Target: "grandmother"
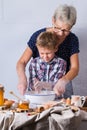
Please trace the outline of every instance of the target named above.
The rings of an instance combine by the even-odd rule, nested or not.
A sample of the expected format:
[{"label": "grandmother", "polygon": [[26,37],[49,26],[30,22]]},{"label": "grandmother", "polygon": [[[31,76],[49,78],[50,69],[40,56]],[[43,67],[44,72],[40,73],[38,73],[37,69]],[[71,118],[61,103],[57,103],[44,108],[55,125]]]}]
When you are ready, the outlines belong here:
[{"label": "grandmother", "polygon": [[32,57],[34,58],[39,56],[39,54],[36,45],[36,40],[38,36],[41,32],[47,31],[56,33],[57,34],[59,39],[60,39],[60,45],[58,50],[56,53],[57,56],[66,60],[67,64],[67,71],[65,75],[61,78],[58,81],[55,85],[54,88],[55,93],[59,96],[61,96],[61,94],[64,98],[71,97],[72,93],[73,95],[73,91],[72,80],[78,75],[79,69],[79,60],[78,56],[79,50],[79,42],[77,37],[71,30],[74,25],[75,25],[77,17],[77,13],[75,7],[65,4],[64,5],[60,5],[54,12],[52,19],[52,27],[46,27],[42,28],[37,31],[33,33],[29,40],[27,44],[28,45],[27,47],[18,61],[16,67],[19,80],[18,82],[18,86],[17,86],[20,93],[21,94],[23,95],[25,92],[27,88],[27,77],[25,71],[26,66],[29,61],[31,58]]}]

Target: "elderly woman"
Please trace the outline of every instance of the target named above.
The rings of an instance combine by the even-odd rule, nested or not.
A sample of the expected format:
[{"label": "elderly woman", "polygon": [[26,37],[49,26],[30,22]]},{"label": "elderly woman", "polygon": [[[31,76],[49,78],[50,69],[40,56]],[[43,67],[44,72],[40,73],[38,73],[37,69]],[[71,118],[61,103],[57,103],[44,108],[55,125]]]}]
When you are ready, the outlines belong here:
[{"label": "elderly woman", "polygon": [[38,35],[42,32],[47,31],[56,33],[60,39],[60,45],[58,50],[56,53],[57,56],[66,60],[67,64],[67,71],[65,75],[61,78],[58,81],[55,85],[54,88],[55,93],[59,96],[62,95],[66,98],[71,96],[73,94],[73,90],[72,83],[71,81],[78,75],[79,69],[79,60],[78,56],[79,50],[79,44],[77,36],[73,33],[71,31],[72,27],[75,25],[77,16],[76,9],[72,6],[71,6],[64,4],[65,5],[60,5],[55,11],[52,18],[52,27],[43,28],[37,31],[32,35],[27,44],[28,44],[28,46],[25,50],[23,54],[20,58],[17,63],[17,72],[19,79],[18,86],[19,92],[23,95],[25,92],[27,88],[27,78],[25,73],[25,69],[28,62],[31,58],[32,57],[34,58],[39,56],[39,54],[36,46],[36,42]]}]

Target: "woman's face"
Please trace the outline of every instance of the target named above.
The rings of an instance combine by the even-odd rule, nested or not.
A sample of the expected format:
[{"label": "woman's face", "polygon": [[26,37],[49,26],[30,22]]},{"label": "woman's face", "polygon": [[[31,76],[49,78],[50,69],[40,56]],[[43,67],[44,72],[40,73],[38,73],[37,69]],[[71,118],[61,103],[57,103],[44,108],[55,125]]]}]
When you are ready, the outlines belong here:
[{"label": "woman's face", "polygon": [[63,22],[59,20],[59,19],[55,21],[53,18],[52,22],[53,26],[53,31],[57,34],[59,38],[64,40],[66,37],[67,36],[69,35],[71,27],[70,25]]}]

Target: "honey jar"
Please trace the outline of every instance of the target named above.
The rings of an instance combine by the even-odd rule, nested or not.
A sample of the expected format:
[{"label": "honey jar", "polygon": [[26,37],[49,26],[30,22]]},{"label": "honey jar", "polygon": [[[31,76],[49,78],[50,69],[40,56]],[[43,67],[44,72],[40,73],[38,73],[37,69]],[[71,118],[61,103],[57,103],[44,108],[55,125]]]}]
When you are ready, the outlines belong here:
[{"label": "honey jar", "polygon": [[4,88],[0,83],[0,106],[3,106],[4,102]]},{"label": "honey jar", "polygon": [[23,109],[29,109],[29,100],[21,100],[23,101],[19,101],[18,106],[18,108]]}]

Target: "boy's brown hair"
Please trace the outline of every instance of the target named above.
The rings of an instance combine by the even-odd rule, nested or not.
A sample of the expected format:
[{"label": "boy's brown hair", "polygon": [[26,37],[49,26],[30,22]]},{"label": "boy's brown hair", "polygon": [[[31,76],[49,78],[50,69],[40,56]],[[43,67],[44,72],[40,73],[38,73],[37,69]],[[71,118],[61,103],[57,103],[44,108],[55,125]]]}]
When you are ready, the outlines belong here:
[{"label": "boy's brown hair", "polygon": [[37,46],[42,47],[52,50],[55,49],[57,49],[60,43],[59,40],[58,36],[54,33],[50,32],[44,32],[40,33],[37,39],[36,46],[39,47]]}]

